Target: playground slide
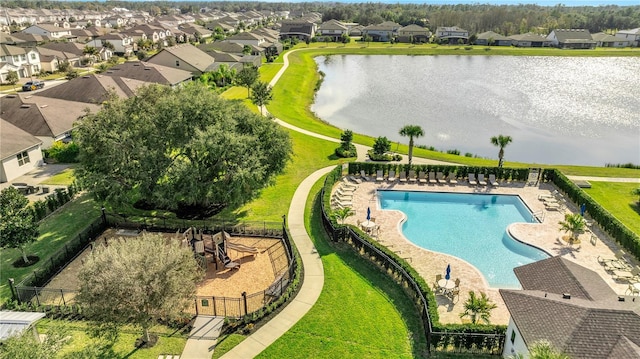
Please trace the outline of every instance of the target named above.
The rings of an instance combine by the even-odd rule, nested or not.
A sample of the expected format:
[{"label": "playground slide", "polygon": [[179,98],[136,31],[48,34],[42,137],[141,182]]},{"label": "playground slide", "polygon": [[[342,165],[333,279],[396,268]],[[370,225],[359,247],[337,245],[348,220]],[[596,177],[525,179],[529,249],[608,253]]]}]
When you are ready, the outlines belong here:
[{"label": "playground slide", "polygon": [[241,244],[237,244],[229,242],[226,243],[228,249],[232,249],[239,252],[243,252],[255,254],[258,254],[259,252],[258,248],[246,246]]},{"label": "playground slide", "polygon": [[218,247],[218,256],[220,260],[225,266],[227,268],[239,268],[240,264],[237,263],[232,261],[221,247]]}]

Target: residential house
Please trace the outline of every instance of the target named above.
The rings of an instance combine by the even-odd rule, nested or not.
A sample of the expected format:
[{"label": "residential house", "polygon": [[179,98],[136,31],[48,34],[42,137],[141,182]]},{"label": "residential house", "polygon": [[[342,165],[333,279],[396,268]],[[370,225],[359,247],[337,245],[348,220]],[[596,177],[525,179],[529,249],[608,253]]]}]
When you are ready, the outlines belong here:
[{"label": "residential house", "polygon": [[360,25],[355,25],[349,28],[349,35],[352,36],[356,37],[358,36],[362,36],[364,28],[364,26]]},{"label": "residential house", "polygon": [[[37,49],[39,54],[40,60],[41,70],[44,72],[50,72],[52,73],[58,71],[60,63],[66,62],[65,54],[59,51],[47,49],[42,47]],[[75,62],[80,61],[76,57]],[[70,60],[69,63],[73,63]]]},{"label": "residential house", "polygon": [[243,32],[228,37],[223,41],[227,42],[231,42],[236,43],[243,45],[248,45],[256,47],[261,47],[266,44],[264,36],[250,32]]},{"label": "residential house", "polygon": [[33,25],[21,31],[26,34],[33,34],[42,36],[47,37],[53,40],[60,39],[71,38],[72,36],[71,32],[69,28],[64,28],[51,25],[44,25],[36,24],[38,25]]},{"label": "residential house", "polygon": [[203,51],[208,53],[212,51],[216,51],[221,52],[238,55],[243,55],[245,50],[244,45],[237,43],[233,42],[219,41],[214,41],[214,42],[203,44],[198,45],[197,48]]},{"label": "residential house", "polygon": [[503,357],[523,354],[527,358],[531,347],[534,343],[543,340],[550,342],[553,347],[573,358],[589,359],[612,358],[640,358],[640,303],[637,297],[618,295],[611,288],[597,273],[566,258],[557,256],[515,268],[514,271],[523,289],[519,290],[500,289],[500,293],[510,313],[510,319],[507,329]]},{"label": "residential house", "polygon": [[316,36],[326,37],[330,37],[334,41],[340,41],[343,35],[348,36],[349,34],[348,27],[338,20],[333,19],[323,23],[319,25],[317,31]]},{"label": "residential house", "polygon": [[640,28],[636,28],[634,29],[620,30],[614,35],[617,37],[625,40],[629,40],[631,44],[631,46],[639,47],[640,45]]},{"label": "residential house", "polygon": [[512,39],[492,31],[488,31],[477,35],[477,38],[475,42],[476,45],[481,45],[502,46],[512,46]]},{"label": "residential house", "polygon": [[0,79],[4,82],[9,71],[15,71],[19,78],[29,78],[41,72],[41,67],[39,55],[35,48],[30,48],[30,49],[3,44],[0,44],[0,64],[4,64],[0,69]]},{"label": "residential house", "polygon": [[[75,67],[83,66],[83,62],[87,61],[88,56],[84,52],[85,46],[94,46],[77,43],[63,42],[48,42],[37,48],[39,52],[44,55],[53,55],[57,56],[60,62],[67,62]],[[100,50],[101,46],[96,48]],[[53,50],[54,52],[47,50]]]},{"label": "residential house", "polygon": [[224,22],[222,22],[218,20],[212,20],[214,21],[210,21],[205,24],[205,28],[214,32],[216,32],[216,29],[221,29],[217,31],[221,31],[224,33],[230,33],[234,31],[235,27]]},{"label": "residential house", "polygon": [[147,62],[126,62],[112,67],[102,74],[103,76],[118,77],[124,79],[132,79],[148,83],[160,84],[175,87],[192,80],[193,76],[191,72],[180,69],[176,69]]},{"label": "residential house", "polygon": [[593,40],[590,33],[587,29],[554,29],[546,38],[551,41],[552,46],[565,49],[594,49],[596,46],[596,41]]},{"label": "residential house", "polygon": [[[1,117],[6,121],[35,137],[42,142],[42,147],[46,148],[50,147],[52,143],[69,137],[77,119],[86,115],[86,108],[95,113],[100,107],[96,105],[41,96],[41,91],[33,95],[30,93],[23,95],[8,95],[0,98],[0,106],[2,109]],[[53,87],[50,90],[57,88]]]},{"label": "residential house", "polygon": [[210,71],[216,71],[220,65],[224,64],[228,66],[229,69],[234,69],[238,71],[245,67],[250,66],[261,67],[261,56],[249,55],[239,55],[220,52],[214,50],[206,52],[216,60]]},{"label": "residential house", "polygon": [[192,23],[186,23],[188,24],[183,24],[178,27],[178,29],[188,35],[189,39],[187,40],[205,41],[213,36],[213,32],[205,27]]},{"label": "residential house", "polygon": [[107,42],[113,45],[113,52],[120,56],[132,56],[134,48],[134,43],[133,38],[127,35],[119,33],[109,33],[101,36],[95,39],[91,42],[91,46],[98,47],[97,45],[98,43],[103,44]]},{"label": "residential house", "polygon": [[124,27],[127,23],[127,21],[124,17],[120,16],[110,16],[112,17],[107,17],[102,19],[102,23],[104,27],[115,28],[120,28]]},{"label": "residential house", "polygon": [[630,46],[631,42],[630,40],[623,39],[612,35],[601,32],[599,33],[592,34],[592,38],[596,43],[596,47],[608,47],[621,48]]},{"label": "residential house", "polygon": [[509,36],[511,40],[512,45],[518,47],[547,47],[551,46],[551,41],[545,37],[541,35],[535,34],[530,32],[528,33]]},{"label": "residential house", "polygon": [[114,76],[108,76],[105,74],[92,74],[79,77],[58,85],[57,86],[47,87],[37,93],[38,99],[45,98],[52,100],[64,101],[60,103],[74,103],[83,104],[83,106],[100,106],[103,102],[108,100],[112,92],[121,98],[127,98],[133,96],[138,88],[148,83],[130,78],[122,78]]},{"label": "residential house", "polygon": [[316,35],[317,25],[313,22],[306,20],[283,20],[281,24],[280,31],[280,38],[284,40],[285,39],[296,38],[303,41],[311,40]]},{"label": "residential house", "polygon": [[16,46],[26,48],[31,48],[48,41],[48,39],[40,35],[28,34],[18,32],[9,34],[8,33],[0,32],[0,44],[4,44]]},{"label": "residential house", "polygon": [[406,26],[402,27],[397,30],[397,41],[404,43],[428,43],[432,34],[429,29],[415,24],[411,24]]},{"label": "residential house", "polygon": [[210,70],[215,61],[214,58],[190,44],[186,43],[170,47],[165,47],[146,61],[148,62],[173,68],[185,70],[190,72],[195,76],[199,76]]},{"label": "residential house", "polygon": [[436,40],[440,43],[455,44],[464,43],[464,44],[468,43],[469,37],[469,32],[463,29],[456,26],[452,26],[450,27],[437,27],[435,35]]},{"label": "residential house", "polygon": [[0,183],[11,181],[29,172],[43,163],[42,154],[42,141],[25,131],[1,118],[0,119],[0,156]]},{"label": "residential house", "polygon": [[397,30],[403,26],[394,22],[386,21],[380,24],[375,24],[364,27],[362,35],[363,37],[367,36],[371,37],[372,41],[379,42],[384,42],[392,40],[397,34]]}]

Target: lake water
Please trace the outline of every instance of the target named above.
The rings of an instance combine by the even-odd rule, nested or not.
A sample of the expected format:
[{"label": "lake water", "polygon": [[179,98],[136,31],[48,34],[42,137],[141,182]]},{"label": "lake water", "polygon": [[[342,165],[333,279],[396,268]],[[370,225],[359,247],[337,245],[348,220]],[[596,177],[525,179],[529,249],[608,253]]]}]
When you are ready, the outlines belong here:
[{"label": "lake water", "polygon": [[328,57],[316,57],[318,69],[327,74],[311,108],[319,117],[341,128],[377,137],[385,136],[392,141],[409,142],[397,133],[406,124],[421,125],[426,135],[417,139],[415,144],[432,146],[441,151],[453,149],[483,157],[497,158],[498,148],[490,144],[490,137],[501,134],[511,136],[514,141],[505,148],[505,160],[535,163],[603,166],[607,163],[640,163],[640,58],[586,57],[448,56],[333,55]]}]

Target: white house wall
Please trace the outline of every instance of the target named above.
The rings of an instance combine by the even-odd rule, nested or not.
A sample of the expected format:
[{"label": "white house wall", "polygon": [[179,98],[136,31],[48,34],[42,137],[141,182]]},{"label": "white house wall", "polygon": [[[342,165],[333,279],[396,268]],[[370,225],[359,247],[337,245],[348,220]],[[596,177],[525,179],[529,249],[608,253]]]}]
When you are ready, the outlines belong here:
[{"label": "white house wall", "polygon": [[[529,358],[529,352],[525,343],[514,322],[511,317],[506,331],[506,335],[504,348],[503,355],[504,358],[508,358],[517,354],[522,354],[524,359]],[[512,333],[515,332],[515,337],[513,341],[511,341]]]},{"label": "white house wall", "polygon": [[40,145],[37,145],[27,150],[29,157],[29,163],[19,166],[17,154],[8,157],[2,160],[2,167],[0,170],[0,182],[9,182],[25,174],[42,165],[43,163],[42,153]]}]

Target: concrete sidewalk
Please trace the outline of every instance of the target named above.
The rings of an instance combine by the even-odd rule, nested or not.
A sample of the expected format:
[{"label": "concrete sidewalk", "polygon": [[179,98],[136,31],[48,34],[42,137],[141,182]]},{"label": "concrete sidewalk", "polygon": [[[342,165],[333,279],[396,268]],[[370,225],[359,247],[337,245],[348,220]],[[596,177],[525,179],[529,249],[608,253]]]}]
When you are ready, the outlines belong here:
[{"label": "concrete sidewalk", "polygon": [[277,315],[267,323],[222,357],[226,359],[235,358],[245,359],[254,357],[260,353],[288,330],[308,312],[318,299],[324,284],[324,275],[322,262],[309,237],[304,226],[304,211],[307,198],[313,185],[323,176],[335,168],[335,166],[331,166],[319,170],[310,175],[298,186],[291,203],[288,215],[288,226],[294,243],[300,253],[304,270],[304,277],[301,289],[295,298]]}]

